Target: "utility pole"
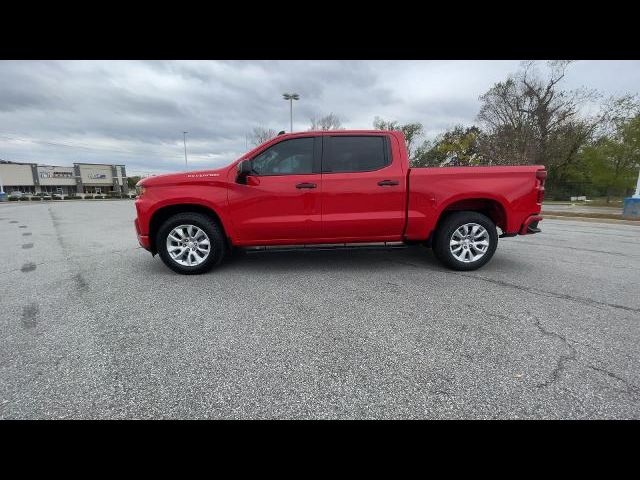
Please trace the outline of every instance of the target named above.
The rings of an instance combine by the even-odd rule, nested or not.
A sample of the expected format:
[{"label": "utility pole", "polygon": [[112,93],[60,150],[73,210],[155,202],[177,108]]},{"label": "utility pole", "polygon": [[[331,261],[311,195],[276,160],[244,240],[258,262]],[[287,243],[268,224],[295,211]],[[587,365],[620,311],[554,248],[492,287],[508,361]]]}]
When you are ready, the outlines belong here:
[{"label": "utility pole", "polygon": [[296,93],[284,93],[283,96],[284,99],[290,101],[290,133],[294,132],[293,131],[292,120],[292,109],[293,101],[295,100],[299,100],[300,96]]},{"label": "utility pole", "polygon": [[184,152],[185,158],[185,169],[188,170],[187,156],[186,143],[186,134],[189,132],[183,131]]}]

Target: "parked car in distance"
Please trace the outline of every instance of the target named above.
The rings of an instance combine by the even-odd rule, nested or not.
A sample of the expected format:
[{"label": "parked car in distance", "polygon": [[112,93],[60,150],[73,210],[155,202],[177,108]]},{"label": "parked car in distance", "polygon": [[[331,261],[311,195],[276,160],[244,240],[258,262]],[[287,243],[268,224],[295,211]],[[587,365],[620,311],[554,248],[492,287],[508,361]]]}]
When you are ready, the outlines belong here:
[{"label": "parked car in distance", "polygon": [[13,191],[9,193],[8,197],[13,198],[21,198],[25,195],[20,191]]},{"label": "parked car in distance", "polygon": [[495,252],[499,238],[538,233],[546,172],[543,166],[522,166],[410,168],[403,133],[395,131],[342,131],[306,132],[280,135],[253,149],[225,168],[154,176],[138,181],[135,227],[140,245],[160,257],[168,267],[181,274],[200,274],[217,265],[232,247],[387,242],[401,242],[431,247],[436,257],[446,266],[456,270],[474,270],[487,263]]}]

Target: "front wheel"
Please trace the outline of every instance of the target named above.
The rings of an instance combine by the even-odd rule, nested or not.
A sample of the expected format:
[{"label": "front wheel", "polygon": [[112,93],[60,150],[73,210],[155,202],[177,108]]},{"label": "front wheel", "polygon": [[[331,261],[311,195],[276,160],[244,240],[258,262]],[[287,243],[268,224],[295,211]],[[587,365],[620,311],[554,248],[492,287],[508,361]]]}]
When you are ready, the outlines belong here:
[{"label": "front wheel", "polygon": [[436,258],[446,266],[455,270],[466,271],[478,269],[491,259],[497,247],[498,239],[496,227],[490,218],[478,212],[466,211],[451,213],[440,225],[434,234],[433,249]]},{"label": "front wheel", "polygon": [[197,213],[179,213],[166,220],[159,229],[156,239],[156,247],[161,258],[168,267],[180,274],[198,274],[206,272],[221,262],[224,255],[226,247],[221,230],[214,220],[204,215]]}]

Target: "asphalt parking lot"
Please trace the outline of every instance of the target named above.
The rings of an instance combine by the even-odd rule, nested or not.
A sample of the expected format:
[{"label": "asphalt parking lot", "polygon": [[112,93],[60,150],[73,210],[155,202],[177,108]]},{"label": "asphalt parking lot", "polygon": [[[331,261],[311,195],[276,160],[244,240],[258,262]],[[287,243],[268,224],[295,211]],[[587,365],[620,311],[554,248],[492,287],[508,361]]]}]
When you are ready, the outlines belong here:
[{"label": "asphalt parking lot", "polygon": [[135,213],[133,201],[80,201],[0,205],[0,418],[561,418],[640,418],[640,226],[545,219],[540,235],[503,239],[493,260],[479,272],[459,273],[442,269],[430,252],[422,248],[248,253],[231,258],[217,270],[202,276],[178,276],[138,246],[132,223]]}]

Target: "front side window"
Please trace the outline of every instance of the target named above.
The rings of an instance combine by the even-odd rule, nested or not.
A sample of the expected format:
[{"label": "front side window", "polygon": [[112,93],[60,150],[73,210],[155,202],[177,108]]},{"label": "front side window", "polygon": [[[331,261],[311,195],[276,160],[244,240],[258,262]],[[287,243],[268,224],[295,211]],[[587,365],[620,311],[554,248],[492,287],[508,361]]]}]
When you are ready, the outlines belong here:
[{"label": "front side window", "polygon": [[389,157],[384,137],[380,136],[333,136],[330,140],[330,146],[328,154],[323,157],[323,165],[322,169],[323,173],[353,172],[362,172],[378,170],[389,164]]},{"label": "front side window", "polygon": [[275,175],[286,175],[309,174],[313,173],[313,161],[314,137],[306,137],[287,140],[277,143],[263,152],[253,159],[252,164],[253,173],[260,176]]}]

